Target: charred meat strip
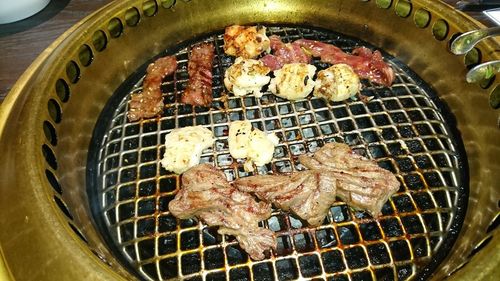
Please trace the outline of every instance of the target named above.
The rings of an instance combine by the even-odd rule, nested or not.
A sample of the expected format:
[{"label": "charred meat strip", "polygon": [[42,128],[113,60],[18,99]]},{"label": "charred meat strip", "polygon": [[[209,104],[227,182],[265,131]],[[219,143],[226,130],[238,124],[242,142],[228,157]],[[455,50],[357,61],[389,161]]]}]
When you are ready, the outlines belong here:
[{"label": "charred meat strip", "polygon": [[317,171],[308,170],[290,174],[291,175],[260,175],[243,178],[237,180],[233,183],[239,190],[255,194],[258,198],[267,202],[271,202],[277,207],[283,210],[293,212],[299,217],[307,221],[311,226],[319,226],[323,221],[331,205],[335,202],[336,188],[336,178],[332,177],[330,173],[324,173]]},{"label": "charred meat strip", "polygon": [[286,44],[281,41],[280,37],[276,35],[269,36],[271,47],[273,54],[266,55],[260,59],[266,66],[273,70],[281,69],[285,64],[292,63],[304,63],[308,64],[312,61],[310,55],[306,54],[299,44],[293,43],[286,43]]},{"label": "charred meat strip", "polygon": [[186,171],[182,176],[182,187],[175,197],[169,204],[169,211],[178,218],[183,219],[198,217],[211,226],[219,226],[219,234],[234,235],[243,249],[255,260],[261,260],[265,258],[264,251],[277,248],[274,234],[271,230],[259,227],[257,222],[269,218],[271,214],[271,204],[264,202],[258,202],[249,194],[238,190],[226,180],[224,173],[208,164],[200,164]]},{"label": "charred meat strip", "polygon": [[171,56],[167,56],[158,59],[147,67],[147,73],[144,79],[142,92],[131,95],[131,98],[129,104],[129,110],[127,116],[130,121],[135,121],[146,118],[151,118],[161,113],[164,105],[160,86],[162,81],[165,77],[173,74],[177,67],[177,62],[175,57]]},{"label": "charred meat strip", "polygon": [[333,45],[313,40],[304,39],[300,39],[293,42],[295,44],[305,49],[315,57],[320,57],[321,61],[332,64],[336,64],[343,63],[351,66],[354,70],[361,78],[370,80],[372,82],[386,86],[391,86],[394,81],[395,77],[394,71],[387,63],[383,61],[383,57],[379,51],[372,51],[365,47],[359,47],[353,50],[351,54],[345,53],[339,48]]},{"label": "charred meat strip", "polygon": [[382,207],[391,195],[398,191],[400,184],[396,177],[389,171],[378,166],[376,162],[368,159],[353,152],[348,145],[339,143],[328,143],[316,152],[312,157],[304,155],[299,156],[300,163],[309,169],[319,171],[330,174],[337,179],[337,195],[350,206],[368,211],[374,217],[380,215]]},{"label": "charred meat strip", "polygon": [[193,47],[191,51],[188,63],[188,71],[189,79],[188,84],[181,98],[181,102],[195,106],[203,106],[207,107],[211,105],[212,99],[212,70],[214,55],[214,45],[210,43],[204,43]]}]

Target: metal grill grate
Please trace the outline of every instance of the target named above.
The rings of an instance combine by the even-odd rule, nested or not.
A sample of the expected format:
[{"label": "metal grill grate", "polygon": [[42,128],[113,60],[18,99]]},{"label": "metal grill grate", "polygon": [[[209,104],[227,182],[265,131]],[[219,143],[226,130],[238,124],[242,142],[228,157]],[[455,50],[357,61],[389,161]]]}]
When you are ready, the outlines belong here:
[{"label": "metal grill grate", "polygon": [[[187,47],[176,53],[179,64],[175,77],[162,85],[166,108],[161,118],[131,124],[126,118],[128,95],[122,99],[106,126],[106,134],[100,137],[101,148],[97,162],[98,195],[101,202],[94,202],[106,224],[103,230],[112,237],[114,245],[143,279],[158,280],[174,278],[193,280],[281,280],[319,278],[334,280],[408,279],[416,276],[442,248],[442,244],[456,217],[462,192],[460,156],[442,115],[419,79],[393,58],[390,62],[397,74],[395,84],[390,88],[377,87],[366,82],[362,93],[375,97],[367,104],[353,100],[331,103],[315,98],[291,102],[277,97],[268,92],[261,98],[227,96],[224,91],[223,76],[225,69],[232,64],[233,59],[223,54],[223,36],[218,34],[203,39],[215,43],[217,52],[214,65],[214,100],[212,108],[196,108],[176,103],[187,83]],[[229,180],[250,175],[243,170],[243,162],[232,159],[228,151],[227,135],[230,121],[250,119],[253,126],[268,132],[275,132],[280,139],[272,163],[257,169],[252,173],[289,172],[304,168],[297,162],[297,155],[313,152],[328,142],[346,142],[360,154],[376,160],[383,167],[395,173],[402,184],[400,191],[386,203],[381,217],[374,219],[364,213],[354,212],[340,200],[335,203],[322,226],[310,229],[299,220],[278,210],[263,224],[277,233],[278,249],[264,261],[251,261],[234,238],[217,235],[216,228],[206,226],[195,219],[178,220],[169,213],[167,205],[180,187],[179,177],[164,170],[159,162],[163,154],[165,135],[175,128],[193,125],[202,125],[212,130],[217,140],[214,146],[203,153],[202,162],[211,162],[224,172]],[[358,45],[368,45],[356,39],[333,33],[303,28],[270,27],[268,33],[278,34],[286,41],[305,38],[330,42],[348,51]],[[140,91],[140,78],[131,92]],[[328,66],[315,61],[320,70]]]}]

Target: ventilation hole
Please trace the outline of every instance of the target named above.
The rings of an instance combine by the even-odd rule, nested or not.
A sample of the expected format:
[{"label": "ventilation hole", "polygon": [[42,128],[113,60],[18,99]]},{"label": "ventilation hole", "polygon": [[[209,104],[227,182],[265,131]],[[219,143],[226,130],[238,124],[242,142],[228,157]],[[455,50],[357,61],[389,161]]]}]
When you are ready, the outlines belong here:
[{"label": "ventilation hole", "polygon": [[414,15],[414,21],[416,26],[420,28],[425,28],[429,25],[431,18],[431,13],[426,10],[421,8],[417,10]]},{"label": "ventilation hole", "polygon": [[75,61],[71,61],[67,64],[66,69],[66,73],[68,78],[71,83],[75,83],[79,80],[80,76],[80,70],[78,66]]},{"label": "ventilation hole", "polygon": [[486,77],[482,80],[479,82],[479,86],[483,89],[487,89],[492,85],[495,80],[496,76],[493,75],[492,77]]},{"label": "ventilation hole", "polygon": [[106,48],[107,42],[107,38],[105,34],[102,30],[97,30],[93,35],[93,45],[96,50],[100,52],[104,50]]},{"label": "ventilation hole", "polygon": [[500,107],[500,85],[497,85],[494,90],[490,93],[489,101],[490,105],[493,109],[499,109]]},{"label": "ventilation hole", "polygon": [[175,5],[176,1],[177,0],[161,0],[161,3],[162,7],[166,8],[170,8]]},{"label": "ventilation hole", "polygon": [[85,237],[73,224],[69,223],[68,224],[74,232],[80,239],[86,243],[88,243],[88,241]]},{"label": "ventilation hole", "polygon": [[61,121],[62,113],[60,105],[53,99],[50,99],[48,102],[48,111],[51,118],[55,123],[59,123]]},{"label": "ventilation hole", "polygon": [[57,161],[55,156],[52,150],[48,145],[44,144],[42,147],[42,149],[43,155],[46,161],[49,165],[51,167],[55,170],[57,170]]},{"label": "ventilation hole", "polygon": [[49,170],[45,170],[45,172],[47,179],[51,185],[54,190],[59,194],[62,194],[62,189],[57,179],[54,174],[50,171]]},{"label": "ventilation hole", "polygon": [[149,17],[155,15],[157,11],[157,6],[156,1],[149,0],[143,2],[143,6],[142,7],[145,15]]},{"label": "ventilation hole", "polygon": [[490,243],[493,237],[491,236],[488,237],[477,244],[476,246],[472,251],[467,258],[468,259],[469,259],[479,252],[481,250]]},{"label": "ventilation hole", "polygon": [[493,220],[488,227],[486,231],[488,233],[494,230],[499,226],[500,222],[500,214],[499,212]]},{"label": "ventilation hole", "polygon": [[87,45],[85,44],[81,46],[79,52],[79,59],[80,63],[84,66],[89,66],[91,63],[93,59],[93,54],[91,48]]},{"label": "ventilation hole", "polygon": [[444,40],[448,34],[449,28],[448,23],[445,21],[441,19],[435,22],[432,28],[432,32],[435,38],[440,41]]},{"label": "ventilation hole", "polygon": [[116,38],[120,36],[122,33],[123,29],[123,25],[121,21],[117,18],[114,18],[110,20],[107,27],[110,34],[112,38]]},{"label": "ventilation hole", "polygon": [[411,3],[406,0],[399,0],[395,6],[395,11],[398,16],[405,18],[409,16],[411,12],[412,8],[412,7]]},{"label": "ventilation hole", "polygon": [[66,205],[61,199],[56,196],[53,196],[54,200],[60,209],[69,219],[73,220],[73,217],[70,212]]},{"label": "ventilation hole", "polygon": [[61,79],[60,79],[56,82],[55,89],[56,89],[56,93],[61,101],[63,102],[67,102],[68,101],[70,96],[70,92],[69,87],[65,80]]},{"label": "ventilation hole", "polygon": [[481,62],[482,58],[482,54],[480,50],[476,48],[473,48],[472,50],[467,53],[464,57],[464,64],[466,65],[467,69],[470,69],[476,66]]},{"label": "ventilation hole", "polygon": [[392,0],[376,0],[376,2],[377,6],[381,8],[386,9],[390,7],[392,3]]},{"label": "ventilation hole", "polygon": [[57,137],[56,132],[54,127],[50,122],[46,121],[44,121],[43,125],[43,129],[46,139],[51,145],[56,146],[57,144]]},{"label": "ventilation hole", "polygon": [[125,20],[127,25],[132,27],[137,25],[140,19],[140,14],[137,8],[133,7],[129,9],[128,9],[125,14]]}]

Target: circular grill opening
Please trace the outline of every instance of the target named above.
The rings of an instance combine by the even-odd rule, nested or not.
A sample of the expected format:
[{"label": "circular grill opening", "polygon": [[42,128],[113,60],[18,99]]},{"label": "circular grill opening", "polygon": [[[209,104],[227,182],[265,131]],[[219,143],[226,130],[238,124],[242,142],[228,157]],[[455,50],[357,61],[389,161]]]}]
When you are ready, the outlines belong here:
[{"label": "circular grill opening", "polygon": [[[466,208],[467,186],[466,163],[461,141],[450,126],[452,119],[430,88],[406,66],[385,53],[385,57],[395,70],[396,82],[389,88],[373,85],[365,80],[362,93],[374,98],[366,104],[358,100],[330,103],[315,97],[297,101],[287,101],[267,92],[259,99],[252,96],[238,97],[227,95],[223,85],[224,72],[235,60],[223,53],[223,34],[221,32],[197,39],[214,43],[216,50],[213,72],[213,104],[211,108],[195,108],[177,102],[187,83],[187,63],[189,46],[181,46],[175,53],[179,65],[174,77],[163,82],[162,90],[166,106],[161,118],[129,123],[126,116],[129,94],[140,91],[147,63],[118,89],[103,111],[95,128],[93,143],[98,143],[100,147],[91,148],[88,169],[89,196],[94,216],[100,230],[117,257],[143,280],[158,280],[171,278],[191,280],[286,280],[302,278],[347,278],[361,280],[374,276],[380,279],[425,278],[447,254],[458,234]],[[379,219],[355,211],[340,200],[334,203],[322,226],[313,228],[288,214],[276,209],[270,218],[260,224],[276,232],[278,247],[265,261],[252,261],[233,237],[219,235],[216,228],[207,226],[196,219],[178,220],[170,214],[167,207],[180,187],[179,176],[166,171],[158,164],[164,153],[164,136],[173,129],[192,125],[202,125],[212,130],[216,138],[216,143],[202,154],[201,162],[212,162],[231,180],[253,174],[293,172],[304,168],[297,161],[297,155],[314,152],[328,142],[346,142],[359,154],[377,161],[379,165],[395,173],[401,183],[401,189],[385,204]],[[257,168],[251,173],[244,172],[242,162],[237,162],[229,155],[227,137],[230,121],[249,119],[253,126],[268,132],[274,132],[280,139],[272,163]],[[268,29],[268,33],[279,35],[285,42],[303,38],[332,43],[348,52],[357,46],[372,46],[355,38],[328,31],[307,28],[274,26]],[[314,64],[321,70],[329,66],[315,59]]]}]

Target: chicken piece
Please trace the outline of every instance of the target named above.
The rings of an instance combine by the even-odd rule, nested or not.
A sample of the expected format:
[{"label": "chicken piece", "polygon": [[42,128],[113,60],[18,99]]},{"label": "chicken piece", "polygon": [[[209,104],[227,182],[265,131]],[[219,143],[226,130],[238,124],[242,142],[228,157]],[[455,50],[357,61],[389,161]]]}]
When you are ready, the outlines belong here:
[{"label": "chicken piece", "polygon": [[161,163],[164,168],[169,171],[173,171],[175,173],[180,174],[199,163],[202,151],[212,146],[215,140],[212,131],[201,126],[191,126],[172,130],[165,138],[165,152]]},{"label": "chicken piece", "polygon": [[339,143],[329,143],[314,153],[312,157],[304,155],[299,156],[300,163],[309,169],[331,174],[337,179],[337,195],[350,206],[368,211],[374,217],[378,216],[381,212],[382,207],[389,197],[398,191],[400,184],[396,177],[389,171],[378,166],[376,162],[368,159],[353,152],[348,145]]},{"label": "chicken piece", "polygon": [[292,43],[297,44],[308,51],[315,57],[320,57],[321,61],[332,64],[344,63],[352,67],[355,72],[363,79],[367,79],[371,82],[389,87],[394,82],[395,76],[394,71],[389,64],[384,61],[380,51],[372,51],[365,47],[360,47],[353,50],[351,54],[345,53],[339,48],[333,45],[313,40],[303,39],[299,39]]},{"label": "chicken piece", "polygon": [[272,161],[275,146],[279,143],[279,140],[275,134],[267,134],[255,128],[253,128],[250,121],[244,120],[246,121],[235,121],[230,124],[228,141],[230,154],[235,158],[248,158],[244,165],[244,169],[247,171],[253,170],[252,165],[262,166]]},{"label": "chicken piece", "polygon": [[270,41],[266,34],[266,28],[262,26],[249,26],[249,27],[237,25],[231,25],[233,26],[226,27],[224,37],[224,50],[226,54],[233,56],[251,59],[258,57],[262,52],[270,52]]},{"label": "chicken piece", "polygon": [[311,226],[319,226],[323,221],[331,205],[335,202],[336,188],[336,178],[327,173],[319,171],[308,170],[294,173],[287,175],[260,175],[241,178],[235,181],[234,184],[238,190],[255,194],[258,198],[267,202],[271,202],[277,207],[283,210],[292,212],[302,219],[307,221]]},{"label": "chicken piece", "polygon": [[243,249],[255,260],[261,260],[265,258],[264,251],[277,248],[275,236],[273,231],[258,226],[258,222],[269,218],[271,214],[271,204],[264,202],[257,202],[250,194],[236,190],[226,179],[224,173],[208,164],[201,164],[186,171],[182,176],[182,187],[168,206],[171,213],[179,219],[198,217],[210,226],[219,226],[218,233],[235,236]]},{"label": "chicken piece", "polygon": [[175,57],[171,56],[167,56],[158,59],[147,67],[146,75],[143,82],[143,89],[140,93],[132,94],[129,103],[129,110],[127,114],[129,121],[136,121],[145,118],[151,118],[159,115],[162,111],[164,106],[162,94],[160,86],[162,81],[165,77],[173,74],[177,67],[177,62]]},{"label": "chicken piece", "polygon": [[188,65],[188,72],[189,78],[187,87],[181,97],[181,103],[190,104],[194,106],[202,106],[207,107],[211,105],[213,99],[212,92],[212,70],[215,53],[214,45],[210,43],[202,43],[192,48],[190,54]]},{"label": "chicken piece", "polygon": [[304,51],[299,44],[291,43],[283,43],[278,35],[273,35],[269,37],[271,44],[271,49],[274,54],[269,54],[259,59],[267,66],[272,70],[276,70],[282,68],[284,64],[295,63],[304,63],[309,64],[311,61],[311,56]]},{"label": "chicken piece", "polygon": [[224,82],[226,88],[237,96],[243,96],[253,93],[259,99],[262,95],[261,88],[269,83],[270,79],[267,75],[271,70],[260,61],[251,59],[245,59],[239,56],[235,61],[235,63],[228,68],[225,73]]},{"label": "chicken piece", "polygon": [[315,83],[314,96],[320,97],[330,101],[341,101],[349,98],[357,94],[360,90],[361,84],[358,76],[349,65],[343,64],[336,64],[324,70],[318,71]]},{"label": "chicken piece", "polygon": [[280,69],[274,71],[275,78],[271,79],[269,89],[274,94],[285,99],[292,100],[296,100],[304,98],[313,90],[315,83],[313,79],[316,69],[316,67],[312,65],[303,63],[292,63],[290,64],[286,64]]}]

